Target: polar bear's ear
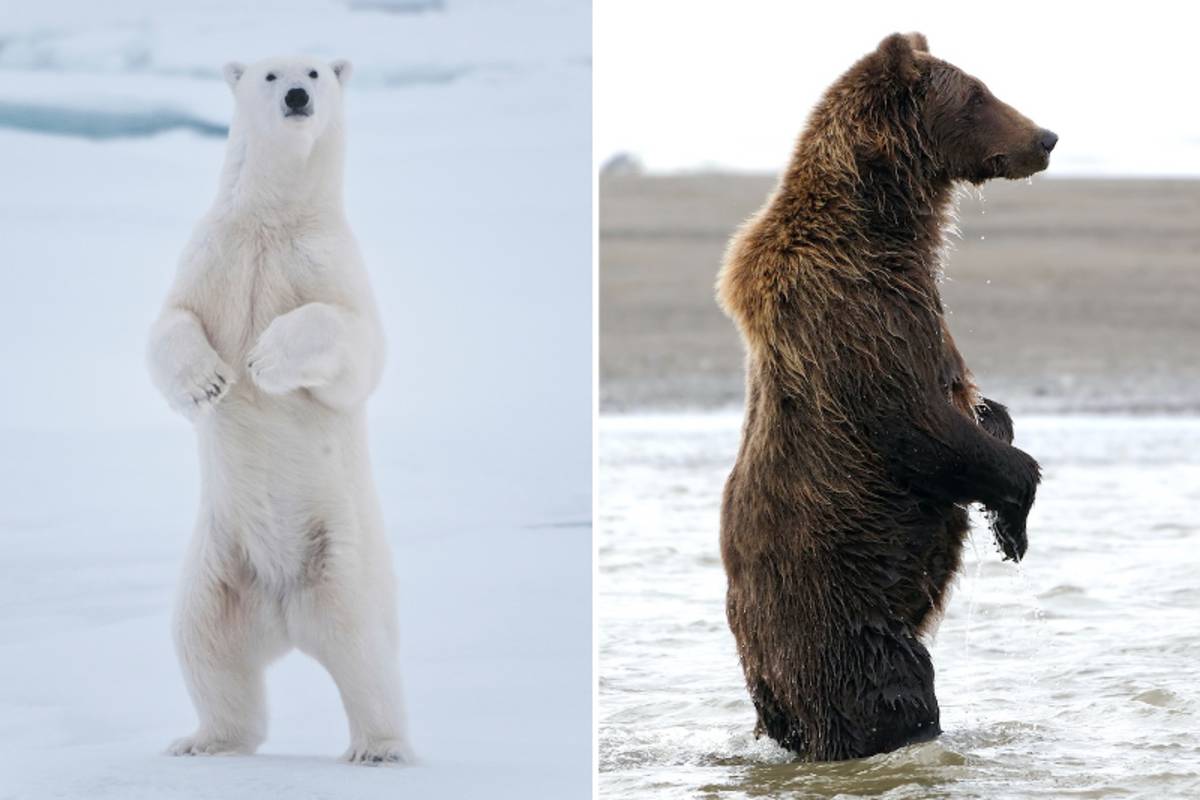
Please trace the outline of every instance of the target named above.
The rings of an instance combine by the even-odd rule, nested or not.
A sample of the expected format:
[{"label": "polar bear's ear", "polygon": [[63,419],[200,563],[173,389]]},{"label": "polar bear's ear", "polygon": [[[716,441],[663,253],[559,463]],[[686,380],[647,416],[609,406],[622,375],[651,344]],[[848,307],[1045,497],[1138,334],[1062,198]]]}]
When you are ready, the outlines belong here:
[{"label": "polar bear's ear", "polygon": [[353,71],[352,65],[350,61],[343,59],[339,59],[331,62],[331,67],[340,84],[345,85],[349,79]]},{"label": "polar bear's ear", "polygon": [[239,62],[229,62],[223,66],[223,75],[230,88],[234,89],[244,73],[246,69],[245,65]]}]

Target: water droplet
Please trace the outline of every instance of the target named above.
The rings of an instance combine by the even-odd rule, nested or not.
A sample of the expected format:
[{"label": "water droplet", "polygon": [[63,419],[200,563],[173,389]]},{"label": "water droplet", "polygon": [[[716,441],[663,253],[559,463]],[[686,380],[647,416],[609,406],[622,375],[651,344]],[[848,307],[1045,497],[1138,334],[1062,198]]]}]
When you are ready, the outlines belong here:
[{"label": "water droplet", "polygon": [[981,241],[986,239],[986,236],[982,235],[979,237]]}]

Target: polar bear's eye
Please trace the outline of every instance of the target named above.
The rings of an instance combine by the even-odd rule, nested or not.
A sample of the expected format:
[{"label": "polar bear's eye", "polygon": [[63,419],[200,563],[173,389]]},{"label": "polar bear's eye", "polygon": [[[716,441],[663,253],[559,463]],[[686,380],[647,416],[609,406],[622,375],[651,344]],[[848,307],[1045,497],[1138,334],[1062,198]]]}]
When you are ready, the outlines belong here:
[{"label": "polar bear's eye", "polygon": [[315,70],[313,70],[308,73],[309,78],[316,79],[318,78],[318,72]]},{"label": "polar bear's eye", "polygon": [[276,80],[276,75],[273,73],[268,73],[266,77],[267,82],[268,81],[272,81]]}]

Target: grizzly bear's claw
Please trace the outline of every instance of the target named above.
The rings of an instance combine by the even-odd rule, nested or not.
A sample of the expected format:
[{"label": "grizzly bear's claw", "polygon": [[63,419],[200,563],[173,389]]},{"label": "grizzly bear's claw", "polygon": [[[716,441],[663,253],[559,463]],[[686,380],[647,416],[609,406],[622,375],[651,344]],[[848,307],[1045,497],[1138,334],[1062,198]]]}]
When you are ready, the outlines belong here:
[{"label": "grizzly bear's claw", "polygon": [[1006,560],[1021,561],[1027,549],[1026,521],[1033,504],[1041,475],[1040,467],[1034,459],[1022,451],[1013,449],[1018,458],[1017,477],[1013,480],[1012,494],[989,508],[992,533]]},{"label": "grizzly bear's claw", "polygon": [[995,513],[992,517],[991,528],[996,542],[1004,555],[1004,559],[1020,563],[1026,551],[1028,543],[1026,532],[1026,514],[1018,511],[1015,517],[1009,517],[1010,512],[1002,511]]}]

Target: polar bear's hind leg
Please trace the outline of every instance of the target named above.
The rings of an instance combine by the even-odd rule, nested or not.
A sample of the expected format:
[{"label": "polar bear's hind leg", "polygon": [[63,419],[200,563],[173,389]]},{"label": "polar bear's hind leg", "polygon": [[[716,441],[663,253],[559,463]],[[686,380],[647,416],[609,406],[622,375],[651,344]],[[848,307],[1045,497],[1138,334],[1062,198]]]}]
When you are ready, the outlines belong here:
[{"label": "polar bear's hind leg", "polygon": [[267,723],[264,676],[266,666],[288,649],[278,611],[268,606],[254,591],[252,574],[247,567],[231,577],[209,564],[199,563],[185,579],[175,621],[175,643],[185,680],[199,718],[199,726],[192,735],[176,740],[166,751],[172,755],[253,754],[266,737]]},{"label": "polar bear's hind leg", "polygon": [[[325,667],[337,685],[349,722],[351,743],[342,760],[362,764],[413,763],[414,757],[406,735],[399,673],[396,613],[390,576],[369,573],[352,577],[343,573],[350,553],[325,543],[312,552],[320,555],[320,564],[310,564],[307,573],[316,578],[288,608],[288,628],[297,647],[318,660]],[[328,529],[322,529],[325,541],[330,535]]]}]

